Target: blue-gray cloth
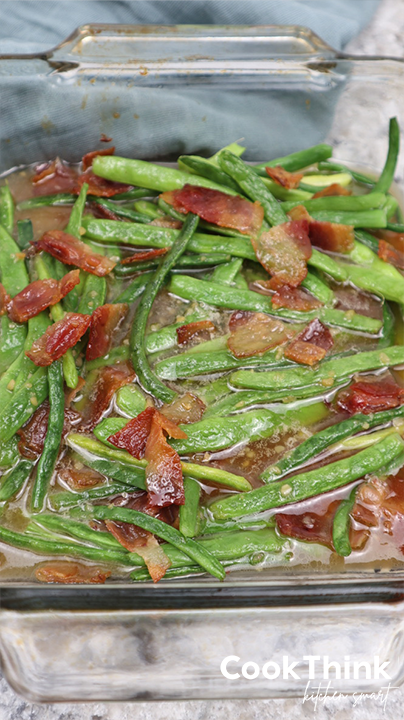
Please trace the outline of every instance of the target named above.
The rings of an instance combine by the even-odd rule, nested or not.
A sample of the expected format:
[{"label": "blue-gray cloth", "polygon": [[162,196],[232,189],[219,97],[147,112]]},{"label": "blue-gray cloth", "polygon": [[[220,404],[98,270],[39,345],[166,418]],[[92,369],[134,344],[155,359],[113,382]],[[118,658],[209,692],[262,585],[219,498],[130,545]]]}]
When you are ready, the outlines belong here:
[{"label": "blue-gray cloth", "polygon": [[[70,160],[78,160],[84,152],[98,147],[101,132],[111,136],[119,154],[148,158],[172,158],[181,153],[202,152],[208,154],[233,141],[243,137],[250,160],[265,160],[323,141],[331,124],[336,101],[345,82],[344,73],[326,87],[308,82],[306,77],[297,83],[281,77],[271,85],[252,82],[250,86],[212,85],[182,81],[174,86],[153,86],[146,81],[127,83],[128,77],[100,78],[91,84],[89,76],[83,75],[79,82],[65,73],[52,73],[45,61],[35,61],[37,72],[33,73],[34,61],[15,65],[0,60],[0,171],[12,165],[46,159],[58,154]],[[369,22],[379,0],[153,0],[111,1],[59,0],[0,0],[0,54],[41,52],[60,43],[79,25],[89,23],[258,25],[269,24],[303,25],[310,28],[338,51]],[[244,48],[240,43],[240,60]]]}]

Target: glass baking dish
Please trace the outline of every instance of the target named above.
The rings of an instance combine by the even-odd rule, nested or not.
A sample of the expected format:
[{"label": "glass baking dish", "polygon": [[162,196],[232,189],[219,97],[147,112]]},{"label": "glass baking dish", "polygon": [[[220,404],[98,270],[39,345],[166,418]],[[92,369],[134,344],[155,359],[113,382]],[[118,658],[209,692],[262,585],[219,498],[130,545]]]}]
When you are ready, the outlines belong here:
[{"label": "glass baking dish", "polygon": [[[0,90],[3,104],[0,122],[0,171],[57,156],[76,163],[86,151],[98,147],[101,133],[113,138],[117,154],[170,163],[181,153],[211,154],[230,142],[244,138],[250,162],[280,156],[326,140],[334,146],[336,158],[352,166],[381,170],[386,154],[388,117],[404,117],[404,61],[385,58],[356,58],[337,53],[307,29],[299,27],[120,26],[95,25],[81,27],[61,45],[43,55],[0,56]],[[349,565],[332,570],[271,568],[234,573],[223,583],[203,578],[138,585],[119,583],[94,587],[43,586],[16,579],[0,579],[0,644],[3,670],[12,687],[34,701],[300,697],[308,684],[323,679],[320,666],[311,673],[309,657],[327,655],[335,661],[389,661],[390,684],[400,685],[404,671],[404,568],[378,572]],[[222,659],[234,655],[231,673],[245,662],[296,662],[297,677],[287,676],[228,679],[220,670]],[[343,692],[376,691],[387,683],[384,677],[334,678],[332,688]],[[401,198],[404,185],[404,167],[401,155],[395,191]]]}]

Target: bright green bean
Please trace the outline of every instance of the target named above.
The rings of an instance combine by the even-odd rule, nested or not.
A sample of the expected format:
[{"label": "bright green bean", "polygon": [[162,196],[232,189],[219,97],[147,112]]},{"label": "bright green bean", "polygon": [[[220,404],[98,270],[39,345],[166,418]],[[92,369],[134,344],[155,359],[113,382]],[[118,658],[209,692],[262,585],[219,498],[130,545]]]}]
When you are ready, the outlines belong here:
[{"label": "bright green bean", "polygon": [[5,230],[11,235],[13,231],[14,223],[14,201],[8,184],[7,184],[0,187],[0,223]]},{"label": "bright green bean", "polygon": [[197,156],[190,155],[190,156],[183,155],[178,158],[178,164],[180,169],[192,174],[188,182],[191,185],[195,184],[193,181],[193,174],[204,177],[223,187],[229,188],[239,194],[239,188],[237,184],[228,174],[224,172],[214,163],[210,160]]},{"label": "bright green bean", "polygon": [[0,491],[0,502],[6,502],[13,498],[21,489],[28,478],[33,467],[33,463],[25,459],[21,459],[14,468],[7,473],[1,478]]},{"label": "bright green bean", "polygon": [[126,385],[118,390],[115,401],[118,408],[128,416],[133,418],[140,414],[146,407],[147,402],[145,397],[137,386],[132,384],[133,385]]},{"label": "bright green bean", "polygon": [[12,396],[6,407],[0,411],[0,443],[4,443],[10,440],[19,428],[29,419],[36,409],[46,398],[48,394],[48,382],[46,368],[40,367],[35,372]]},{"label": "bright green bean", "polygon": [[354,227],[364,228],[368,227],[377,228],[385,228],[387,220],[385,210],[380,208],[380,209],[365,210],[356,212],[342,211],[326,211],[328,210],[311,211],[310,213],[313,218],[319,221],[350,225]]},{"label": "bright green bean", "polygon": [[198,482],[190,477],[184,478],[184,489],[185,501],[184,505],[180,506],[179,513],[179,531],[186,537],[195,537],[197,530],[199,503],[201,492],[201,488]]},{"label": "bright green bean", "polygon": [[341,556],[346,557],[350,555],[352,551],[349,537],[350,515],[355,504],[357,489],[357,485],[345,500],[343,500],[337,509],[333,521],[332,536],[335,552]]},{"label": "bright green bean", "polygon": [[377,181],[374,189],[375,191],[387,193],[388,192],[393,181],[398,158],[400,141],[400,130],[396,117],[390,119],[389,126],[389,144],[387,158],[383,169]]},{"label": "bright green bean", "polygon": [[326,160],[332,156],[332,146],[325,144],[319,144],[303,150],[292,153],[286,156],[281,157],[253,166],[255,171],[260,175],[267,176],[265,169],[267,167],[274,167],[279,165],[289,172],[293,172],[309,166],[318,162]]}]

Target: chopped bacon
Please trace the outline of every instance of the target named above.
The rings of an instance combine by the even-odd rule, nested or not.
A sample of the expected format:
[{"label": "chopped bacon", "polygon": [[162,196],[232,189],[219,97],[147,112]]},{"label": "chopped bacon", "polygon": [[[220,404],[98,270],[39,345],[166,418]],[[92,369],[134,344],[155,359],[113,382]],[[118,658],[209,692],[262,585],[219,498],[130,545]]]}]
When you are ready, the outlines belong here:
[{"label": "chopped bacon", "polygon": [[404,270],[404,252],[397,249],[394,246],[382,239],[379,241],[378,254],[379,258],[388,263],[392,265],[400,270]]},{"label": "chopped bacon", "polygon": [[80,281],[80,272],[78,269],[69,272],[59,281],[52,278],[34,281],[27,286],[11,300],[8,311],[10,319],[15,322],[21,323],[25,322],[34,317],[47,308],[56,304],[70,292]]},{"label": "chopped bacon", "polygon": [[184,424],[198,422],[202,417],[206,407],[200,398],[189,392],[184,395],[175,399],[172,403],[164,405],[159,411],[168,419],[177,424]]},{"label": "chopped bacon", "polygon": [[11,299],[6,290],[4,286],[0,283],[0,316],[6,313],[11,300]]},{"label": "chopped bacon", "polygon": [[76,387],[69,390],[66,395],[65,398],[65,402],[66,406],[68,406],[72,403],[75,398],[77,394],[79,394],[85,385],[86,383],[85,379],[83,377],[79,376],[78,378],[78,382]]},{"label": "chopped bacon", "polygon": [[274,319],[263,313],[246,313],[245,322],[239,323],[234,328],[234,320],[229,324],[233,328],[227,341],[227,345],[232,354],[237,358],[248,357],[260,354],[287,341],[292,336],[286,325],[279,320]]},{"label": "chopped bacon", "polygon": [[66,561],[51,561],[35,569],[35,576],[38,581],[47,583],[70,584],[103,584],[111,574],[111,571],[100,569],[102,568]]},{"label": "chopped bacon", "polygon": [[285,350],[284,356],[289,359],[300,364],[306,364],[312,366],[324,358],[328,350],[333,346],[334,342],[331,334],[328,328],[321,323],[317,318],[309,323],[303,331],[296,336]]},{"label": "chopped bacon", "polygon": [[[336,500],[329,505],[324,513],[319,514],[307,511],[300,514],[284,513],[277,513],[276,520],[279,531],[284,535],[300,540],[319,543],[333,550],[332,532],[334,516],[341,501]],[[349,533],[350,542],[352,549],[357,550],[363,548],[369,536],[369,531],[365,529],[356,529],[351,526]]]},{"label": "chopped bacon", "polygon": [[147,441],[151,430],[152,420],[156,411],[154,407],[147,407],[144,411],[130,421],[120,430],[108,438],[108,441],[118,448],[127,450],[131,455],[137,459],[143,458],[145,453]]},{"label": "chopped bacon", "polygon": [[[17,432],[19,436],[18,449],[22,456],[35,461],[43,452],[44,442],[47,430],[49,413],[49,404],[47,400],[39,406],[31,417]],[[63,437],[67,434],[80,423],[81,417],[79,413],[72,409],[66,407],[64,413]]]},{"label": "chopped bacon", "polygon": [[355,382],[346,390],[343,390],[338,397],[337,404],[340,409],[351,414],[359,413],[368,414],[397,407],[404,402],[404,389],[399,386],[393,379],[382,379],[380,380],[366,381],[366,380]]},{"label": "chopped bacon", "polygon": [[117,263],[104,256],[92,251],[88,245],[74,236],[66,233],[60,230],[46,231],[35,245],[37,251],[43,250],[62,262],[68,265],[74,265],[90,273],[101,277],[110,273]]},{"label": "chopped bacon", "polygon": [[115,151],[115,147],[111,147],[109,148],[92,151],[84,155],[82,159],[82,170],[85,171],[92,166],[93,161],[95,157],[100,156],[106,156],[113,155]]},{"label": "chopped bacon", "polygon": [[115,393],[123,386],[130,383],[135,379],[136,375],[131,367],[125,363],[120,365],[119,367],[107,366],[101,368],[93,386],[90,390],[90,393],[83,412],[84,417],[83,424],[83,429],[90,430],[101,420],[104,414],[108,409]]},{"label": "chopped bacon", "polygon": [[294,288],[287,285],[282,285],[275,293],[272,297],[272,306],[277,309],[280,308],[286,308],[306,312],[317,308],[321,306],[321,302],[308,292],[302,288]]},{"label": "chopped bacon", "polygon": [[399,549],[404,553],[403,538],[404,508],[404,472],[403,467],[396,475],[385,478],[372,477],[369,481],[360,485],[357,491],[355,505],[352,512],[352,517],[358,522],[369,527],[375,527],[380,526],[383,532],[391,536]]},{"label": "chopped bacon", "polygon": [[258,260],[271,276],[271,288],[275,290],[280,286],[286,284],[296,288],[304,280],[307,274],[307,261],[311,256],[311,244],[307,233],[309,225],[307,220],[294,220],[271,228],[269,231],[262,233],[260,237],[251,238],[255,253]]},{"label": "chopped bacon", "polygon": [[91,166],[79,176],[77,180],[79,191],[85,182],[88,184],[88,194],[99,197],[112,197],[118,194],[126,192],[133,188],[132,186],[127,184],[115,182],[104,178],[93,173]]},{"label": "chopped bacon", "polygon": [[304,205],[298,205],[288,211],[287,215],[289,216],[291,220],[295,221],[304,220],[311,222],[312,218],[307,210]]},{"label": "chopped bacon", "polygon": [[163,193],[160,197],[180,212],[185,214],[189,212],[196,214],[206,221],[220,226],[235,229],[242,233],[253,235],[260,229],[264,216],[263,207],[257,202],[253,203],[239,196],[232,196],[223,192],[204,187],[194,186],[186,184],[182,189]]},{"label": "chopped bacon", "polygon": [[88,467],[77,461],[74,461],[66,463],[66,459],[63,459],[63,466],[57,470],[57,475],[73,490],[83,490],[97,486],[105,482],[105,477],[94,469]]},{"label": "chopped bacon", "polygon": [[372,232],[379,238],[384,240],[388,243],[392,245],[400,252],[404,252],[404,233],[399,233],[394,231],[383,229],[379,229]]},{"label": "chopped bacon", "polygon": [[347,196],[353,193],[338,183],[334,183],[325,187],[321,190],[315,193],[312,199],[331,196]]},{"label": "chopped bacon", "polygon": [[169,228],[174,229],[181,229],[183,224],[181,221],[175,219],[168,216],[164,216],[153,219],[149,224],[149,225],[153,226]]},{"label": "chopped bacon", "polygon": [[298,187],[303,177],[303,173],[293,173],[285,170],[282,166],[278,165],[273,167],[266,167],[265,169],[269,177],[281,186],[287,189],[294,189]]},{"label": "chopped bacon", "polygon": [[94,218],[102,218],[110,219],[116,221],[122,221],[122,218],[120,217],[114,212],[109,208],[96,202],[92,202],[90,205]]},{"label": "chopped bacon", "polygon": [[162,255],[166,254],[169,248],[154,248],[156,249],[147,250],[138,252],[122,260],[121,263],[122,265],[128,264],[151,260]]},{"label": "chopped bacon", "polygon": [[215,326],[213,322],[209,320],[202,320],[200,321],[192,322],[181,326],[176,329],[177,339],[180,346],[187,344],[191,339],[200,334],[206,331],[210,332],[215,330]]},{"label": "chopped bacon", "polygon": [[148,491],[150,505],[161,507],[172,505],[183,505],[185,501],[181,461],[179,455],[167,442],[164,431],[172,437],[178,437],[187,438],[186,434],[172,422],[155,410],[152,420],[150,433],[147,442],[145,453],[145,458],[148,462],[146,469],[146,483]]},{"label": "chopped bacon", "polygon": [[91,317],[90,333],[86,353],[86,360],[90,361],[106,355],[109,351],[111,347],[113,336],[127,313],[128,309],[128,305],[124,303],[117,303],[113,304],[105,304],[95,309]]},{"label": "chopped bacon", "polygon": [[154,535],[132,524],[122,522],[106,521],[106,526],[108,530],[129,552],[136,553],[143,558],[145,562],[153,582],[158,582],[165,574],[171,563],[166,554],[163,548],[158,542]]},{"label": "chopped bacon", "polygon": [[49,327],[43,335],[34,342],[30,350],[25,353],[37,366],[49,366],[54,361],[62,357],[68,349],[74,346],[86,332],[91,322],[91,316],[77,313],[67,313],[62,319]]},{"label": "chopped bacon", "polygon": [[76,194],[78,191],[78,179],[76,170],[66,165],[57,157],[53,162],[42,164],[37,167],[35,175],[32,180],[34,187],[34,194],[37,196],[60,193],[71,193]]},{"label": "chopped bacon", "polygon": [[320,248],[325,251],[341,253],[348,253],[354,248],[354,228],[351,226],[328,222],[323,222],[312,220],[309,226],[309,236],[313,245]]}]

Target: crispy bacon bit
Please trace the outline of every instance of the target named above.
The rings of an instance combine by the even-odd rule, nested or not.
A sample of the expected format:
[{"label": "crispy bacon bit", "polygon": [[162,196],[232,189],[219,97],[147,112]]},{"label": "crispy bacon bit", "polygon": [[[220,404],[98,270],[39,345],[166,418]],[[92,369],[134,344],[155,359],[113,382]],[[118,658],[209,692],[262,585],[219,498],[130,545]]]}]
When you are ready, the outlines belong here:
[{"label": "crispy bacon bit", "polygon": [[282,187],[289,189],[294,189],[298,187],[303,177],[303,173],[293,173],[285,170],[282,166],[278,165],[274,167],[266,167],[265,169],[269,177]]},{"label": "crispy bacon bit", "polygon": [[37,315],[48,307],[55,305],[71,291],[80,281],[80,270],[73,270],[65,275],[60,281],[51,278],[32,282],[13,298],[10,303],[8,311],[10,319],[15,322],[22,323]]},{"label": "crispy bacon bit", "polygon": [[147,441],[151,430],[152,420],[156,411],[153,407],[147,407],[144,411],[127,423],[123,428],[113,435],[108,438],[108,441],[118,448],[127,450],[134,458],[140,459],[144,457]]},{"label": "crispy bacon bit", "polygon": [[79,191],[85,182],[89,185],[88,192],[91,195],[101,197],[111,197],[115,195],[129,191],[132,187],[132,186],[122,183],[115,182],[101,177],[102,176],[95,175],[91,167],[90,167],[80,175],[77,180]]},{"label": "crispy bacon bit", "polygon": [[79,491],[94,487],[105,482],[105,477],[92,468],[88,467],[77,461],[74,461],[67,464],[65,458],[63,461],[63,465],[57,472],[58,476],[73,490]]},{"label": "crispy bacon bit", "polygon": [[275,290],[284,284],[296,287],[304,280],[307,274],[307,261],[311,256],[311,244],[307,233],[309,225],[307,220],[293,221],[276,226],[263,233],[257,238],[252,237],[251,240],[258,260],[271,276],[271,288]]},{"label": "crispy bacon bit", "polygon": [[388,263],[392,265],[400,270],[404,270],[404,252],[397,249],[394,246],[382,239],[379,241],[378,254],[379,258]]},{"label": "crispy bacon bit", "polygon": [[174,229],[181,229],[183,224],[181,221],[175,219],[168,216],[162,216],[157,218],[156,218],[149,223],[152,226],[162,227]]},{"label": "crispy bacon bit", "polygon": [[379,238],[384,240],[388,243],[392,245],[400,252],[404,252],[404,233],[400,233],[384,229],[381,229],[373,232],[373,234]]},{"label": "crispy bacon bit", "polygon": [[286,349],[284,355],[289,359],[300,364],[306,364],[312,366],[324,358],[328,350],[333,346],[334,342],[331,334],[328,328],[321,323],[317,318],[308,324],[304,330],[295,337]]},{"label": "crispy bacon bit", "polygon": [[312,218],[307,210],[304,205],[298,205],[288,211],[287,215],[289,216],[291,220],[295,221],[304,220],[311,222]]},{"label": "crispy bacon bit", "polygon": [[133,382],[136,376],[132,368],[126,364],[122,364],[118,367],[106,366],[101,368],[94,385],[91,389],[90,395],[83,411],[84,418],[83,429],[90,430],[102,419],[103,415],[108,409],[116,391],[125,385]]},{"label": "crispy bacon bit", "polygon": [[103,356],[109,352],[114,334],[123,320],[128,310],[128,305],[124,303],[116,303],[114,304],[106,304],[95,309],[91,317],[90,333],[86,353],[86,360],[89,361]]},{"label": "crispy bacon bit", "polygon": [[151,430],[147,442],[145,453],[145,458],[148,462],[146,469],[146,483],[148,491],[150,505],[161,507],[172,505],[183,505],[185,501],[181,461],[179,455],[167,442],[164,431],[172,437],[187,437],[185,433],[172,422],[156,411],[152,419]]},{"label": "crispy bacon bit", "polygon": [[49,327],[43,335],[34,342],[30,350],[25,353],[37,366],[47,366],[51,365],[53,361],[57,360],[65,354],[67,350],[75,345],[86,332],[91,322],[91,316],[77,313],[67,313],[64,318]]},{"label": "crispy bacon bit", "polygon": [[32,180],[34,187],[34,194],[37,196],[60,193],[71,193],[76,194],[78,191],[78,179],[76,171],[72,168],[66,165],[57,157],[53,162],[42,164],[36,168],[36,174]]},{"label": "crispy bacon bit", "polygon": [[343,391],[339,394],[337,404],[340,409],[351,414],[359,413],[368,414],[397,407],[404,402],[404,390],[392,379],[377,380],[369,381],[364,380],[353,383],[348,389]]},{"label": "crispy bacon bit", "polygon": [[153,534],[134,525],[127,523],[110,521],[106,521],[106,526],[109,532],[128,550],[141,556],[144,560],[153,582],[158,582],[165,574],[171,563],[163,549]]},{"label": "crispy bacon bit", "polygon": [[206,406],[199,397],[191,393],[186,393],[186,394],[176,399],[171,403],[163,406],[159,411],[167,418],[177,424],[184,424],[198,422],[202,417]]},{"label": "crispy bacon bit", "polygon": [[325,251],[341,253],[348,253],[354,248],[354,228],[351,226],[328,222],[320,222],[312,219],[309,226],[309,236],[313,245],[318,247]]},{"label": "crispy bacon bit", "polygon": [[[300,514],[278,513],[276,516],[276,520],[279,531],[284,535],[304,541],[320,543],[333,550],[332,533],[333,522],[335,514],[340,502],[338,500],[332,502],[323,514],[319,514],[308,511]],[[349,537],[352,549],[357,550],[363,548],[369,536],[369,531],[362,529],[354,529],[351,525],[349,533]]]},{"label": "crispy bacon bit", "polygon": [[317,308],[321,306],[321,302],[308,292],[302,288],[293,288],[283,284],[275,293],[272,297],[272,306],[277,309],[280,308],[286,308],[306,312]]},{"label": "crispy bacon bit", "polygon": [[92,151],[84,155],[82,159],[82,170],[85,171],[92,166],[93,161],[95,157],[100,156],[106,156],[113,155],[115,151],[115,147],[111,147],[109,148]]},{"label": "crispy bacon bit", "polygon": [[68,584],[103,584],[112,572],[97,567],[66,561],[53,561],[40,566],[35,571],[35,576],[38,581],[47,583]]},{"label": "crispy bacon bit", "polygon": [[185,185],[182,189],[163,193],[160,197],[166,202],[182,213],[193,212],[204,220],[222,227],[235,229],[242,233],[253,235],[260,229],[264,216],[263,208],[258,202],[252,203],[239,196],[232,196],[225,193],[207,188],[189,185]]},{"label": "crispy bacon bit", "polygon": [[192,322],[184,325],[176,329],[178,344],[181,346],[186,344],[193,338],[201,333],[203,333],[206,331],[211,332],[215,330],[215,326],[213,322],[209,320],[202,320],[200,321]]},{"label": "crispy bacon bit", "polygon": [[6,313],[8,307],[11,300],[10,296],[8,295],[4,286],[0,283],[0,316]]},{"label": "crispy bacon bit", "polygon": [[156,249],[147,250],[138,252],[122,260],[121,263],[122,265],[128,264],[151,260],[162,255],[166,254],[169,248],[154,248]]},{"label": "crispy bacon bit", "polygon": [[233,320],[230,324],[233,328],[227,342],[227,346],[232,353],[236,358],[249,357],[260,354],[287,341],[291,336],[290,332],[287,327],[280,320],[276,320],[263,313],[249,313],[244,322],[239,322],[235,328]]},{"label": "crispy bacon bit", "polygon": [[341,185],[337,183],[334,183],[325,187],[321,190],[315,193],[312,199],[323,197],[334,196],[347,196],[353,194],[349,190],[345,188]]},{"label": "crispy bacon bit", "polygon": [[[36,410],[32,416],[17,432],[19,436],[18,449],[22,456],[35,461],[43,451],[44,442],[47,430],[49,411],[49,403],[45,400]],[[79,413],[72,409],[65,407],[64,417],[63,437],[80,423],[81,417]]]},{"label": "crispy bacon bit", "polygon": [[88,245],[74,236],[59,230],[54,230],[45,232],[35,245],[37,251],[43,250],[62,262],[69,265],[74,265],[90,273],[101,277],[110,273],[117,263],[104,256],[92,251]]}]

